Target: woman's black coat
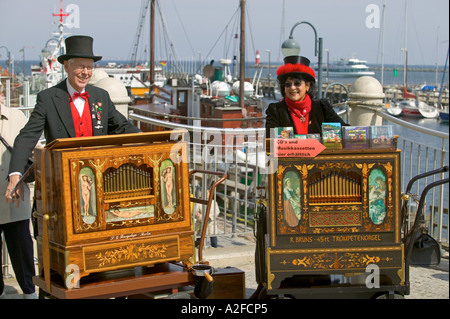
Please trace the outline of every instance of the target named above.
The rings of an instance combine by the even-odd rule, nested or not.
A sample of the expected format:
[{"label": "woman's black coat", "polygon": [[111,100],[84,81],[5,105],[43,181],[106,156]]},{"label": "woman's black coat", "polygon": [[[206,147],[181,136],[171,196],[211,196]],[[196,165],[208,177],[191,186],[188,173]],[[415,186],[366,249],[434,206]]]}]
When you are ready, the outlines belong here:
[{"label": "woman's black coat", "polygon": [[[345,123],[334,110],[331,104],[326,99],[312,100],[311,110],[309,114],[309,118],[308,133],[321,133],[321,127],[322,123],[335,122],[341,123],[342,127],[349,125]],[[285,101],[281,101],[276,103],[270,103],[266,111],[266,138],[276,137],[270,135],[270,129],[277,127],[294,127],[294,134],[299,134],[295,128],[294,122],[291,116]]]}]

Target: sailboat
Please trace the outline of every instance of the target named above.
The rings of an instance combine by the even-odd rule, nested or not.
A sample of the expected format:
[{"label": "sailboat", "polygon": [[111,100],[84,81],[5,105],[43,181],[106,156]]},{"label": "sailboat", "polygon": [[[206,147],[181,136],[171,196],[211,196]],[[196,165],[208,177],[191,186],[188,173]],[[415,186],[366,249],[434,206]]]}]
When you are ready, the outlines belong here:
[{"label": "sailboat", "polygon": [[403,88],[402,93],[404,100],[398,102],[398,106],[401,107],[403,115],[420,117],[429,118],[435,118],[439,117],[439,113],[437,109],[429,105],[424,102],[418,100],[416,94],[412,93],[407,90],[408,59],[407,40],[407,0],[405,0],[405,33],[404,48],[402,49],[405,53],[404,66],[404,84]]},{"label": "sailboat", "polygon": [[[155,63],[154,52],[154,42],[155,14],[156,0],[148,0],[142,2],[141,12],[141,16],[139,21],[138,28],[131,58],[131,65],[118,65],[115,63],[110,63],[106,66],[98,69],[107,73],[109,77],[114,78],[122,82],[131,93],[136,100],[148,96],[152,89],[155,88],[159,89],[164,87],[167,82],[163,68],[165,64],[165,61],[161,61],[157,64]],[[151,39],[150,48],[150,61],[140,64],[136,60],[137,52],[141,36],[149,6],[150,6],[150,35]]]},{"label": "sailboat", "polygon": [[406,91],[406,86],[403,89],[403,94],[402,94],[405,99],[400,101],[396,103],[396,107],[401,108],[401,112],[403,115],[410,116],[428,118],[434,119],[439,117],[439,112],[435,107],[431,106],[424,102],[418,100],[415,94]]},{"label": "sailboat", "polygon": [[[245,16],[246,0],[239,0],[240,16],[240,37],[236,34],[235,38],[239,38],[239,78],[230,86],[227,82],[226,84],[228,71],[211,84],[211,94],[206,93],[201,96],[200,103],[200,114],[201,120],[203,126],[226,128],[239,128],[260,127],[263,125],[262,120],[265,103],[261,96],[256,95],[253,85],[249,82],[245,81]],[[208,84],[214,72],[212,64],[204,66],[203,74]],[[223,66],[226,71],[232,60],[224,59],[220,59],[219,62]],[[236,121],[221,121],[207,120],[211,118],[220,119],[236,119]]]},{"label": "sailboat", "polygon": [[[240,0],[241,18],[239,73],[238,84],[234,83],[233,87],[225,87],[218,85],[225,79],[217,78],[218,82],[213,86],[211,82],[222,73],[215,70],[211,63],[203,67],[203,76],[196,74],[185,75],[180,78],[171,78],[170,83],[170,91],[160,90],[170,96],[165,100],[163,95],[150,92],[147,98],[129,108],[136,114],[178,123],[192,125],[196,120],[202,126],[226,128],[262,127],[262,112],[264,108],[264,101],[253,94],[254,90],[249,88],[245,80],[245,18],[245,0]],[[146,131],[162,130],[164,128],[146,123],[144,128],[141,123],[141,130]],[[231,61],[222,58],[219,62],[226,68]],[[230,95],[232,90],[235,95]],[[151,44],[149,48],[155,48]],[[158,0],[151,0],[152,3]]]},{"label": "sailboat", "polygon": [[439,112],[439,116],[440,120],[445,122],[449,122],[449,106],[443,107],[441,103],[441,99],[442,95],[444,81],[445,77],[445,73],[447,68],[447,64],[449,59],[449,47],[448,50],[446,59],[443,73],[440,87],[438,103],[438,107],[440,107]]}]

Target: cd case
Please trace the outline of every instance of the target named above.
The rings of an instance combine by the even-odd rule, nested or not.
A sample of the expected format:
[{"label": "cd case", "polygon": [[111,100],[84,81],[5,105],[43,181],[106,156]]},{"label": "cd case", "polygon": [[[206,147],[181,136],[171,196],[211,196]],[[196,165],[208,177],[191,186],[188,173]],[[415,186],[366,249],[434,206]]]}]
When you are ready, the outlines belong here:
[{"label": "cd case", "polygon": [[342,149],[342,143],[341,124],[336,122],[337,123],[322,123],[322,142],[324,146],[328,149]]},{"label": "cd case", "polygon": [[369,126],[369,148],[391,148],[395,146],[393,130],[393,125],[383,125],[381,126]]},{"label": "cd case", "polygon": [[275,138],[282,138],[287,139],[294,138],[294,132],[293,127],[276,127],[275,130]]},{"label": "cd case", "polygon": [[369,142],[368,129],[366,126],[343,126],[342,129],[344,149],[363,149],[369,147],[368,140]]}]

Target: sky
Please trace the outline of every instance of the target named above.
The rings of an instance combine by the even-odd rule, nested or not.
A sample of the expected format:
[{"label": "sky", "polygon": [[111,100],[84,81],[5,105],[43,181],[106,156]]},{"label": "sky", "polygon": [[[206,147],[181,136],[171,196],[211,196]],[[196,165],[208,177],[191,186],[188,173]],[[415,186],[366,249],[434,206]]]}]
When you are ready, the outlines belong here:
[{"label": "sky", "polygon": [[[282,60],[281,43],[286,39],[295,23],[305,21],[313,25],[323,43],[323,61],[342,58],[353,57],[365,60],[370,64],[380,64],[384,53],[384,63],[402,65],[404,61],[404,49],[406,44],[408,55],[408,65],[444,65],[449,44],[449,0],[408,0],[405,6],[405,0],[307,0],[246,0],[246,61],[254,61],[257,49],[262,63],[267,63],[269,56],[272,62]],[[231,59],[239,47],[238,40],[233,39],[234,34],[239,33],[238,10],[239,0],[159,0],[163,20],[157,12],[155,56],[157,60],[165,60],[174,55],[181,59]],[[76,27],[63,29],[69,35],[91,35],[94,39],[94,54],[103,56],[103,60],[129,60],[136,41],[142,6],[141,0],[63,0],[63,12],[79,8],[79,21],[72,15],[69,22]],[[4,46],[8,49],[16,62],[25,56],[25,60],[38,60],[42,48],[58,29],[58,18],[51,15],[59,12],[60,0],[0,0],[0,47]],[[306,24],[300,24],[294,29],[293,37],[301,46],[301,54],[316,63],[318,57],[314,55],[315,38],[313,28]],[[137,58],[146,57],[149,44],[149,14],[147,12],[137,51]],[[7,50],[0,48],[0,65],[4,65]],[[382,50],[382,30],[384,30],[384,50]],[[162,20],[165,27],[161,28]]]}]

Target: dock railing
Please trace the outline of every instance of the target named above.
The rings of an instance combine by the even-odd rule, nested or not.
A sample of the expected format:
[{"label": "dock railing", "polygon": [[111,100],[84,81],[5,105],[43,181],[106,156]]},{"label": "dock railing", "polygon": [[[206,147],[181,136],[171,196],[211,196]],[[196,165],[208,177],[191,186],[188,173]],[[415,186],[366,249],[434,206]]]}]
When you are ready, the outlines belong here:
[{"label": "dock railing", "polygon": [[[137,123],[146,123],[162,127],[168,130],[177,129],[183,129],[187,131],[187,140],[190,152],[189,159],[190,170],[199,169],[218,172],[226,172],[228,177],[216,190],[214,198],[219,205],[221,212],[214,222],[213,233],[208,233],[207,237],[215,236],[232,238],[241,237],[252,238],[254,233],[255,216],[258,212],[258,191],[267,184],[267,175],[261,173],[261,167],[265,160],[263,154],[265,150],[265,129],[223,129],[203,127],[199,125],[195,126],[184,125],[172,122],[164,121],[147,117],[130,112],[129,118]],[[407,136],[399,136],[397,147],[402,151],[401,158],[402,168],[401,190],[403,191],[411,178],[420,174],[449,164],[449,155],[448,146],[449,134],[435,131],[403,121],[381,111],[375,111],[383,120],[387,124],[399,125],[433,137],[439,141],[441,148],[432,147],[411,139]],[[447,251],[449,246],[448,189],[448,184],[428,192],[426,200],[426,221],[429,232]],[[206,180],[194,175],[190,182],[191,194],[206,197],[206,191],[215,180]],[[4,239],[2,267],[4,275],[9,276],[8,269],[10,265]],[[424,187],[437,179],[445,176],[435,177],[430,180],[419,183],[415,186],[415,192],[419,197]],[[416,204],[412,200],[409,211],[409,220],[414,220]],[[34,107],[19,107],[28,117]],[[346,109],[338,113],[345,119]],[[226,142],[223,147],[222,138],[223,133],[226,137]]]},{"label": "dock railing", "polygon": [[[413,133],[418,133],[425,134],[434,141],[433,145],[440,145],[440,147],[429,145],[411,138],[418,135],[399,136],[398,141],[397,148],[401,150],[401,190],[404,192],[409,181],[416,176],[442,167],[449,165],[449,133],[440,132],[407,122],[388,114],[381,110],[375,110],[376,114],[383,118],[383,124],[394,125],[398,125],[408,129]],[[449,190],[449,184],[444,184],[428,192],[424,206],[426,219],[425,226],[429,234],[439,242],[444,249],[449,250],[449,202],[448,198]],[[410,202],[408,215],[408,219],[413,222],[417,208],[418,200],[423,190],[427,185],[445,177],[448,177],[448,173],[443,173],[420,181],[415,185],[414,190],[415,198]]]},{"label": "dock railing", "polygon": [[[216,136],[217,144],[202,142],[209,139],[195,138],[189,141],[191,151],[190,158],[190,169],[204,169],[228,172],[228,177],[222,188],[216,191],[216,197],[220,205],[222,213],[216,236],[253,235],[254,215],[258,210],[257,204],[258,194],[257,189],[267,184],[267,177],[260,172],[262,166],[257,164],[265,161],[262,155],[265,144],[265,129],[223,129],[184,125],[150,118],[130,113],[130,118],[138,123],[142,122],[171,129],[186,129],[192,137],[196,133],[204,137]],[[441,147],[433,147],[411,139],[407,136],[399,136],[397,146],[401,151],[401,191],[403,192],[410,179],[417,175],[449,164],[449,155],[448,146],[449,134],[436,131],[412,124],[387,114],[383,111],[375,111],[383,120],[383,124],[402,126],[420,133],[426,134],[437,140]],[[448,229],[449,225],[448,212],[449,208],[448,197],[448,185],[444,185],[429,192],[426,198],[426,227],[431,235],[448,251],[449,237]],[[436,176],[415,185],[415,192],[419,198],[424,187],[437,179],[445,176]],[[412,199],[409,206],[408,219],[413,221],[418,204]],[[208,182],[201,185],[194,181],[192,186],[205,194]],[[222,139],[218,140],[218,134],[227,134],[227,140],[234,142],[222,144]],[[347,115],[347,110],[343,109],[339,113],[344,119]],[[235,141],[248,141],[243,144]],[[249,146],[253,151],[249,152]]]}]

